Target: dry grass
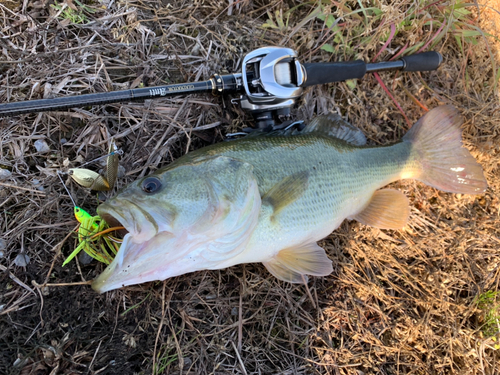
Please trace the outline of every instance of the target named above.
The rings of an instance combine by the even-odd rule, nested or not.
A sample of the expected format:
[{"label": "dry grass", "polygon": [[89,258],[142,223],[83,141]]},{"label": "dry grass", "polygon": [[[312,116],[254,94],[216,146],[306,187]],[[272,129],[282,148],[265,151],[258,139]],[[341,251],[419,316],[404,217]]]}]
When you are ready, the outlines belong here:
[{"label": "dry grass", "polygon": [[[263,45],[284,45],[298,50],[304,62],[361,58],[385,60],[404,46],[414,52],[427,45],[444,54],[446,63],[436,72],[408,74],[386,73],[379,75],[412,123],[424,113],[416,101],[429,108],[445,103],[456,105],[465,116],[464,142],[484,168],[490,189],[481,197],[446,194],[412,181],[396,184],[411,200],[412,213],[409,225],[402,231],[381,231],[348,221],[321,243],[335,264],[330,277],[313,279],[307,288],[279,282],[257,263],[216,271],[205,271],[97,295],[84,283],[102,272],[102,265],[74,263],[62,268],[63,257],[74,247],[72,204],[54,172],[104,155],[108,138],[112,135],[125,153],[120,162],[127,173],[117,181],[118,188],[198,147],[223,140],[223,134],[241,129],[249,118],[228,99],[201,95],[21,116],[0,120],[0,167],[12,173],[0,183],[0,239],[6,242],[0,260],[0,373],[25,374],[169,373],[214,374],[236,373],[251,374],[499,374],[498,329],[486,323],[498,300],[495,294],[488,304],[478,303],[487,291],[497,291],[500,278],[499,180],[500,120],[498,88],[498,12],[483,6],[461,7],[449,2],[372,1],[372,8],[383,11],[382,15],[358,5],[366,2],[348,1],[318,10],[317,3],[245,1],[85,1],[88,7],[82,17],[80,3],[68,0],[56,8],[51,1],[0,0],[0,102],[113,90],[136,86],[207,79],[213,72],[236,72],[245,53]],[[309,89],[295,115],[306,120],[317,114],[337,109],[367,134],[370,144],[383,144],[400,138],[408,128],[405,118],[372,75],[351,86],[345,83]],[[79,205],[92,213],[98,203],[96,196],[70,183],[69,187]],[[341,19],[328,29],[315,11]],[[52,151],[37,154],[34,141],[44,139]],[[31,257],[27,267],[17,266],[14,261],[21,252]],[[393,23],[398,32],[387,48],[382,49]],[[75,283],[75,285],[39,287],[45,283]],[[491,0],[489,6],[499,9],[497,1]]]}]

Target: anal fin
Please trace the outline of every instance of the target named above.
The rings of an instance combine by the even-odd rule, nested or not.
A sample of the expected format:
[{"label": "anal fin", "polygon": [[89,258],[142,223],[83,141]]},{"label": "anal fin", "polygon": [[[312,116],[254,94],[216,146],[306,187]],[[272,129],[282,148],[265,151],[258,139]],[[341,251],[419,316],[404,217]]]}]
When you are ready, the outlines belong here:
[{"label": "anal fin", "polygon": [[370,226],[382,229],[402,229],[407,223],[410,211],[409,203],[407,198],[404,194],[397,190],[389,189],[375,191],[367,207],[362,211],[351,218],[369,226]]},{"label": "anal fin", "polygon": [[270,261],[263,263],[270,273],[279,279],[285,281],[292,283],[303,283],[308,280],[306,275],[321,276],[327,276],[333,271],[332,262],[326,255],[325,251],[315,243],[311,243],[304,246],[294,248],[290,248],[282,250],[277,254],[275,258]]}]

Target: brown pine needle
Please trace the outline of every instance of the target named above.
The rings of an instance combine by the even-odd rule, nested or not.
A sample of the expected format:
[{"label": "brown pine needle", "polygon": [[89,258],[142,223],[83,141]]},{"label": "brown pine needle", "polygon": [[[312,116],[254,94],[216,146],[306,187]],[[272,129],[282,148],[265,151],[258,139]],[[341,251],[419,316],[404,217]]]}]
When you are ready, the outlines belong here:
[{"label": "brown pine needle", "polygon": [[82,285],[89,285],[92,283],[92,279],[87,281],[76,282],[70,283],[50,283],[38,284],[37,282],[33,281],[32,282],[33,285],[38,288],[49,287],[69,286]]}]

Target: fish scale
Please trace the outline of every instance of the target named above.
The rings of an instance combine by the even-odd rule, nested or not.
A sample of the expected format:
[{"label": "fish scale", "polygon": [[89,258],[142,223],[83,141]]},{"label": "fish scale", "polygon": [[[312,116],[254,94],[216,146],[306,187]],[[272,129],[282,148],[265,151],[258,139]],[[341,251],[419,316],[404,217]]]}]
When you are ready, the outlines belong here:
[{"label": "fish scale", "polygon": [[[296,227],[298,223],[303,231],[310,227],[316,227],[318,222],[333,221],[346,210],[346,204],[350,207],[362,208],[369,196],[363,197],[363,190],[373,191],[372,186],[379,187],[399,179],[400,173],[417,163],[411,155],[411,144],[401,142],[385,147],[364,147],[354,146],[340,140],[315,134],[288,137],[248,138],[214,145],[187,155],[193,161],[211,156],[225,156],[245,161],[254,167],[253,171],[257,179],[261,196],[265,195],[270,189],[285,177],[304,170],[309,170],[309,186],[302,196],[287,208],[286,213],[280,221],[285,225]],[[178,162],[183,163],[182,157]]]}]

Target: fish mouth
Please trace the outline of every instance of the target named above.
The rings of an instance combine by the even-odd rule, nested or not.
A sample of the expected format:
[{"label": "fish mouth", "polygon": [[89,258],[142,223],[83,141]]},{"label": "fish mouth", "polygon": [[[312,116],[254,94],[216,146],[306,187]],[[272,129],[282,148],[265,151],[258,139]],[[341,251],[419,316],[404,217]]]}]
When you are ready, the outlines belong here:
[{"label": "fish mouth", "polygon": [[[92,283],[92,288],[100,293],[138,283],[157,279],[156,275],[161,267],[165,267],[164,262],[158,260],[158,245],[171,239],[174,235],[166,230],[161,231],[154,217],[155,215],[145,211],[135,204],[129,201],[116,202],[111,200],[100,205],[97,210],[98,214],[110,227],[117,226],[125,227],[122,231],[124,235],[122,243],[113,261],[106,268]],[[164,224],[162,229],[170,228],[168,224]]]},{"label": "fish mouth", "polygon": [[[119,226],[123,227],[123,241],[113,261],[109,264],[101,275],[93,281],[92,288],[100,293],[124,286],[124,279],[120,285],[120,280],[116,280],[116,274],[121,271],[123,279],[128,270],[123,270],[125,255],[130,259],[131,252],[136,253],[141,249],[140,245],[144,245],[158,233],[158,227],[155,221],[149,214],[134,203],[128,200],[121,200],[119,201],[111,199],[98,207],[97,213],[110,227]],[[130,269],[130,263],[125,266]]]},{"label": "fish mouth", "polygon": [[111,227],[118,226],[124,227],[123,232],[130,234],[135,243],[138,243],[147,241],[154,237],[159,231],[159,227],[154,217],[148,212],[133,202],[128,200],[113,200],[113,199],[100,205],[97,210],[98,215]]},{"label": "fish mouth", "polygon": [[121,228],[116,230],[120,238],[123,238],[126,234],[130,233],[122,222],[111,214],[107,213],[101,213],[100,217],[103,220],[108,224],[109,228]]}]

